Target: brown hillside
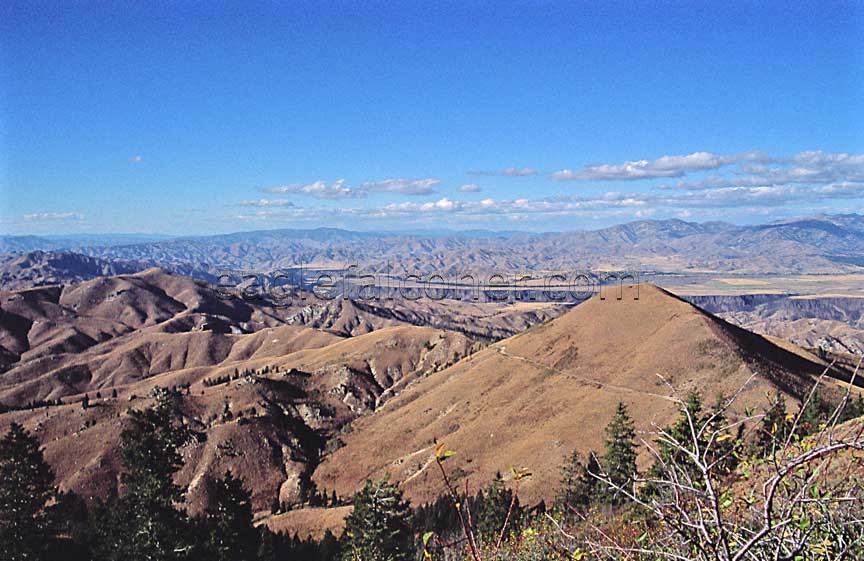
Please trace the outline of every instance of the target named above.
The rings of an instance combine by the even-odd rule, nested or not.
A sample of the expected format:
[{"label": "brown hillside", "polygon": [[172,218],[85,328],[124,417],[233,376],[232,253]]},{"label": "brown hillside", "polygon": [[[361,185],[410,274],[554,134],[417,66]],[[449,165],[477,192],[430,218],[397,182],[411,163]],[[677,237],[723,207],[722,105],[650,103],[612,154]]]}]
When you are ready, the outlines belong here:
[{"label": "brown hillside", "polygon": [[631,288],[622,300],[594,298],[556,319],[498,343],[414,385],[372,415],[355,421],[341,448],[326,458],[313,477],[319,485],[346,495],[357,489],[365,478],[391,473],[414,502],[428,501],[443,490],[433,459],[436,439],[459,453],[447,464],[460,481],[468,476],[474,489],[489,482],[498,469],[506,474],[510,467],[528,466],[535,475],[523,487],[528,498],[536,500],[556,489],[562,459],[573,450],[602,449],[605,428],[618,401],[627,403],[640,431],[650,431],[654,425],[667,425],[678,414],[667,387],[657,375],[671,382],[681,395],[698,389],[710,403],[720,394],[730,395],[752,378],[738,403],[764,406],[766,392],[779,388],[795,401],[824,367],[817,359],[783,349],[762,337],[732,326],[660,289],[642,285],[637,301]]},{"label": "brown hillside", "polygon": [[[431,303],[311,302],[280,310],[239,300],[221,301],[202,283],[153,269],[132,275],[90,280],[77,285],[0,293],[0,402],[7,407],[22,407],[32,400],[62,398],[63,404],[0,413],[0,431],[16,420],[38,435],[62,488],[76,490],[89,499],[105,495],[118,486],[118,439],[126,409],[148,406],[154,387],[185,387],[176,414],[197,435],[182,450],[186,464],[177,481],[189,487],[188,500],[193,512],[204,503],[211,480],[228,469],[246,479],[261,520],[269,524],[297,524],[317,533],[329,525],[334,513],[307,509],[271,518],[264,515],[275,498],[292,505],[310,475],[321,488],[347,498],[369,477],[390,471],[416,503],[438,494],[442,488],[430,462],[436,437],[460,453],[448,464],[476,487],[514,465],[531,467],[535,474],[524,491],[533,500],[555,488],[561,459],[573,449],[599,448],[614,405],[624,399],[642,430],[670,422],[677,412],[657,374],[671,381],[682,394],[699,388],[710,402],[716,394],[732,392],[756,373],[743,402],[764,405],[764,392],[777,387],[795,399],[823,367],[817,358],[793,346],[782,346],[724,322],[659,289],[642,285],[639,300],[591,300],[550,322],[527,328],[558,309],[520,304]],[[515,331],[524,332],[487,347],[478,341]],[[87,392],[92,406],[85,410],[79,402]]]},{"label": "brown hillside", "polygon": [[[324,346],[342,337],[361,335],[387,327],[418,325],[459,332],[484,340],[506,337],[560,313],[560,307],[542,303],[530,308],[516,304],[441,302],[420,303],[301,299],[288,308],[276,308],[260,301],[220,300],[212,288],[199,281],[151,268],[140,273],[95,279],[69,286],[50,286],[13,292],[0,292],[0,398],[2,405],[19,406],[35,400],[56,399],[123,385],[163,373],[285,354],[298,349]],[[271,327],[283,330],[275,335],[268,331]]]},{"label": "brown hillside", "polygon": [[[83,409],[80,394],[65,397],[63,405],[0,413],[0,430],[18,421],[39,436],[61,488],[74,490],[88,499],[105,495],[118,485],[118,441],[126,409],[148,407],[153,388],[189,385],[189,392],[183,391],[176,414],[198,437],[182,448],[185,464],[177,482],[189,486],[188,501],[194,511],[203,504],[211,480],[229,470],[243,477],[252,490],[255,509],[269,509],[274,497],[288,503],[297,500],[302,478],[314,469],[322,452],[354,418],[375,409],[411,381],[438,371],[469,354],[477,346],[464,335],[425,327],[397,326],[346,339],[302,326],[285,326],[242,335],[226,335],[207,332],[169,334],[143,329],[134,337],[119,337],[72,356],[80,368],[89,368],[88,388],[101,388],[100,398],[91,390],[89,408]],[[42,384],[49,386],[71,375],[68,371],[39,376],[10,385],[10,391]],[[203,383],[221,376],[233,377],[229,382],[209,386]],[[118,389],[118,397],[111,397],[112,389]]]}]

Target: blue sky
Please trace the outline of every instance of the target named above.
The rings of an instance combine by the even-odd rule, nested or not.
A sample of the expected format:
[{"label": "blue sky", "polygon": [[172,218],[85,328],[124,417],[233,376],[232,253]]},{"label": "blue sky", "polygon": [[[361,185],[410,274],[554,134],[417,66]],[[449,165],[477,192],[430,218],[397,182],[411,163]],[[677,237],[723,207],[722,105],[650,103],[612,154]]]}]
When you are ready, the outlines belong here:
[{"label": "blue sky", "polygon": [[864,195],[864,8],[860,2],[599,2],[337,2],[36,2],[0,3],[0,233],[130,232],[196,234],[267,228],[330,226],[369,230],[461,228],[564,230],[596,227],[643,218],[760,222],[811,213],[860,211]]}]

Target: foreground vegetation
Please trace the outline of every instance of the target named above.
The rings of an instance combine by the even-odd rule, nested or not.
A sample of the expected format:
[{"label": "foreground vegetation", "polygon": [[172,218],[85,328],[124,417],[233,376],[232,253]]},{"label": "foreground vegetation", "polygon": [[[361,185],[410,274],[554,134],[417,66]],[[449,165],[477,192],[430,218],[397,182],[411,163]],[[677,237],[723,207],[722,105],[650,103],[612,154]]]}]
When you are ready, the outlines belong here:
[{"label": "foreground vegetation", "polygon": [[[637,434],[625,404],[620,404],[607,430],[603,452],[574,453],[566,460],[554,504],[521,505],[518,484],[531,475],[527,469],[513,470],[506,480],[499,474],[490,486],[475,493],[453,481],[446,467],[454,452],[440,444],[435,455],[442,482],[442,495],[432,503],[413,508],[389,479],[368,482],[352,499],[354,506],[339,540],[329,532],[319,542],[278,534],[254,525],[251,498],[241,478],[229,472],[211,484],[206,509],[194,517],[183,509],[184,490],[174,483],[174,475],[183,467],[179,449],[191,436],[174,415],[181,393],[157,390],[152,408],[130,411],[119,440],[123,464],[120,492],[89,507],[76,494],[58,492],[37,440],[19,425],[13,425],[0,442],[0,560],[178,561],[204,559],[219,561],[333,561],[472,560],[610,559],[633,560],[696,559],[716,561],[833,559],[864,559],[864,512],[861,457],[864,450],[864,402],[848,393],[835,403],[821,397],[818,383],[792,414],[780,394],[771,397],[768,409],[735,422],[726,420],[736,396],[705,406],[698,392],[677,399],[681,414],[675,423],[649,436]],[[636,463],[638,447],[646,446],[655,462],[641,474]]]}]

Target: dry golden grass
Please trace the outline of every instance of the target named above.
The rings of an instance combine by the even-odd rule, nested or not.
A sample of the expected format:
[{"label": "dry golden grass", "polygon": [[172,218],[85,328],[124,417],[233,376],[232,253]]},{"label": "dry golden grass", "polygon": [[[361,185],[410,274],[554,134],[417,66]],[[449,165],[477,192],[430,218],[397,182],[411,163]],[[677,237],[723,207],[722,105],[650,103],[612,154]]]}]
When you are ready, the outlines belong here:
[{"label": "dry golden grass", "polygon": [[[206,441],[183,447],[184,468],[178,475],[178,483],[189,486],[188,503],[194,511],[204,503],[208,482],[228,470],[244,478],[252,491],[255,508],[268,509],[275,496],[286,502],[297,500],[299,475],[309,469],[311,442],[300,431],[319,431],[323,439],[356,416],[367,413],[419,376],[426,376],[469,354],[474,343],[464,335],[426,327],[396,326],[349,338],[299,326],[285,326],[247,335],[221,335],[208,332],[170,334],[145,332],[135,339],[121,338],[107,352],[104,346],[75,355],[76,359],[90,365],[96,374],[92,381],[103,384],[100,400],[90,391],[91,407],[85,410],[80,403],[82,393],[66,397],[67,405],[0,414],[0,431],[13,421],[22,423],[42,440],[47,460],[54,469],[61,488],[75,490],[88,499],[106,495],[117,483],[120,464],[117,446],[125,412],[129,407],[142,408],[152,403],[148,396],[153,388],[192,384],[179,413],[192,430],[206,434]],[[124,374],[123,366],[138,353],[148,353],[146,364],[163,366],[160,372],[148,371],[145,377]],[[268,366],[272,373],[206,388],[203,379],[234,375],[235,370],[263,371]],[[295,425],[282,425],[266,409],[271,406],[284,410]],[[54,383],[53,377],[37,377],[29,384]],[[221,418],[227,403],[232,418]],[[317,412],[327,409],[331,412],[316,418]],[[304,373],[286,376],[293,368]],[[218,353],[213,350],[213,341],[219,342]],[[113,388],[118,391],[118,398],[110,397]]]},{"label": "dry golden grass", "polygon": [[344,520],[354,507],[348,506],[329,508],[304,508],[276,515],[264,515],[256,523],[265,525],[273,532],[284,532],[291,535],[298,533],[300,537],[304,539],[310,536],[319,541],[328,528],[338,537],[344,527]]},{"label": "dry golden grass", "polygon": [[458,452],[450,464],[461,480],[468,476],[474,489],[491,481],[495,471],[528,466],[535,475],[522,485],[526,500],[549,499],[556,486],[561,462],[575,448],[582,452],[603,447],[604,429],[619,401],[627,403],[640,431],[670,423],[678,413],[658,375],[670,381],[681,394],[698,389],[709,403],[719,394],[729,395],[754,376],[737,406],[766,404],[765,393],[780,388],[794,401],[823,366],[814,357],[788,352],[765,339],[729,325],[658,289],[643,285],[639,300],[593,299],[563,316],[499,343],[415,384],[373,415],[357,420],[343,447],[327,458],[314,475],[319,485],[348,495],[366,479],[388,473],[402,483],[408,497],[417,503],[429,500],[442,491],[432,460],[435,440]]}]

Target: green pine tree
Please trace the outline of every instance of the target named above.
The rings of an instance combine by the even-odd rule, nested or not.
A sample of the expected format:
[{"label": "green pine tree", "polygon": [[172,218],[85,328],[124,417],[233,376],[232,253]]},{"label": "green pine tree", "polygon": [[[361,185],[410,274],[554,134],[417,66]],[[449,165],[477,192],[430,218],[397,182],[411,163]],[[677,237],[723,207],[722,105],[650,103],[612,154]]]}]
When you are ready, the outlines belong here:
[{"label": "green pine tree", "polygon": [[576,490],[578,486],[579,476],[581,474],[583,467],[579,457],[578,451],[574,450],[570,456],[565,461],[561,469],[561,474],[560,487],[555,499],[556,506],[565,511],[570,507],[576,507],[579,501]]},{"label": "green pine tree", "polygon": [[617,407],[613,419],[606,428],[607,438],[602,463],[603,471],[612,486],[601,490],[601,499],[605,502],[611,504],[621,504],[627,500],[622,490],[631,491],[636,473],[635,427],[625,404],[621,401]]},{"label": "green pine tree", "polygon": [[666,436],[659,438],[656,442],[657,459],[647,472],[648,483],[641,489],[641,493],[646,496],[657,496],[661,486],[658,482],[667,480],[669,476],[667,470],[674,466],[678,469],[688,471],[695,477],[693,461],[682,448],[692,451],[694,430],[697,434],[703,422],[702,410],[703,406],[701,395],[697,392],[690,392],[677,421],[665,429]]},{"label": "green pine tree", "polygon": [[843,422],[860,417],[860,416],[864,415],[864,397],[860,392],[856,398],[852,398],[851,396],[841,411],[839,418],[839,422]]},{"label": "green pine tree", "polygon": [[709,414],[702,422],[704,428],[700,435],[700,449],[705,451],[704,456],[712,474],[724,476],[733,473],[739,464],[741,443],[744,433],[744,425],[739,423],[736,434],[732,434],[725,415],[726,401],[725,396],[719,395]]},{"label": "green pine tree", "polygon": [[260,561],[277,561],[277,554],[276,535],[265,526],[262,526],[259,536],[259,544],[257,554],[257,559]]},{"label": "green pine tree", "polygon": [[162,392],[153,407],[142,411],[131,410],[126,425],[120,436],[120,446],[124,469],[121,479],[125,486],[125,493],[97,509],[95,515],[96,537],[96,557],[106,561],[129,561],[133,559],[146,559],[150,561],[173,561],[189,558],[193,553],[190,523],[185,514],[175,507],[183,499],[183,490],[173,483],[173,477],[183,464],[178,449],[186,437],[185,431],[173,423],[172,414],[174,394]]},{"label": "green pine tree", "polygon": [[328,528],[319,544],[319,551],[318,558],[322,561],[338,561],[340,554],[340,546],[339,542],[333,533]]},{"label": "green pine tree", "polygon": [[578,451],[574,451],[562,467],[561,485],[556,498],[556,507],[566,513],[574,509],[583,509],[589,506],[596,492],[597,479],[589,472],[589,465],[594,467],[593,474],[599,474],[600,469],[596,464],[596,456],[592,450],[589,456],[588,464],[582,464]]},{"label": "green pine tree", "polygon": [[759,452],[765,454],[771,453],[776,448],[783,445],[787,438],[791,429],[791,423],[787,416],[787,411],[785,401],[783,394],[778,392],[773,397],[771,406],[767,409],[761,422],[756,438],[756,445]]},{"label": "green pine tree", "polygon": [[13,423],[8,432],[0,442],[0,545],[0,560],[18,561],[41,560],[52,537],[52,515],[46,504],[56,495],[54,475],[44,460],[38,441],[19,424]]},{"label": "green pine tree", "polygon": [[[678,419],[668,431],[672,439],[686,449],[692,449],[694,436],[698,436],[706,420],[703,414],[703,405],[701,393],[693,391],[689,393],[683,410]],[[662,457],[667,460],[673,460],[680,464],[690,458],[676,446],[662,441],[658,444]]]},{"label": "green pine tree", "polygon": [[[513,499],[513,492],[505,485],[502,475],[498,472],[490,485],[482,495],[477,495],[483,497],[483,501],[477,501],[478,507],[474,515],[477,531],[481,538],[494,543],[500,535]],[[522,510],[517,500],[514,504],[510,519],[505,530],[505,535],[511,534],[519,525]]]},{"label": "green pine tree", "polygon": [[829,409],[832,409],[828,403],[824,401],[817,391],[808,402],[803,406],[803,410],[799,409],[800,418],[796,434],[803,437],[815,433],[827,419]]},{"label": "green pine tree", "polygon": [[587,505],[603,500],[602,483],[598,478],[602,473],[602,468],[600,464],[600,458],[594,450],[589,450],[587,463],[583,467],[580,477],[580,484],[586,489],[587,499]]},{"label": "green pine tree", "polygon": [[397,486],[390,483],[387,476],[377,481],[367,480],[362,490],[355,494],[353,500],[354,508],[352,513],[346,517],[343,536],[344,544],[342,555],[345,561],[360,559],[364,561],[407,561],[413,558],[413,546],[412,513],[409,505],[402,497],[402,493]]},{"label": "green pine tree", "polygon": [[223,478],[216,481],[213,485],[208,496],[208,504],[204,514],[204,523],[208,531],[207,544],[208,558],[217,561],[255,561],[258,547],[258,532],[253,525],[253,516],[250,493],[243,485],[242,480],[235,478],[229,470]]},{"label": "green pine tree", "polygon": [[125,470],[120,478],[127,487],[130,495],[145,504],[157,504],[163,506],[172,506],[183,499],[183,490],[173,482],[173,475],[184,466],[178,449],[186,440],[186,431],[175,425],[172,419],[173,401],[169,398],[160,398],[154,406],[143,411],[131,410],[126,428],[120,434],[120,448]]}]

